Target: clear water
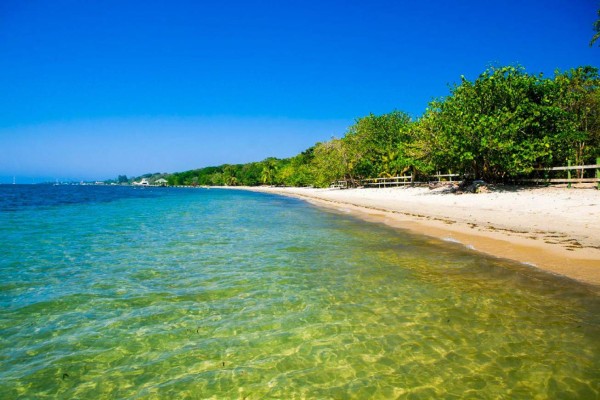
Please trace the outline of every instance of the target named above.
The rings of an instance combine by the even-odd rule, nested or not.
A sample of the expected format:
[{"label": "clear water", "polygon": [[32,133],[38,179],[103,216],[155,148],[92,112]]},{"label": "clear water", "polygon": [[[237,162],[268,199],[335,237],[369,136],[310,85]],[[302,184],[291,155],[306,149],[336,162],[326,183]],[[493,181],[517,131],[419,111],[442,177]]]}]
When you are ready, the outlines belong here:
[{"label": "clear water", "polygon": [[222,190],[148,188],[21,186],[0,186],[0,398],[161,399],[173,398],[322,399],[464,398],[491,399],[600,398],[600,297],[595,289],[542,274],[520,264],[484,257],[459,246],[410,235],[314,208],[298,200],[254,193]]}]

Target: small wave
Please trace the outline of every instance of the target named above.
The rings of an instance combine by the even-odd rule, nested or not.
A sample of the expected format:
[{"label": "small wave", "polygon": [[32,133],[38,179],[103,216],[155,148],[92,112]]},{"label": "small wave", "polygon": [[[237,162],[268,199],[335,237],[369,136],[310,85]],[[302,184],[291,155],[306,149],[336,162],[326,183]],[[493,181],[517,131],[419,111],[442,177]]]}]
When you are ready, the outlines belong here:
[{"label": "small wave", "polygon": [[458,240],[450,237],[445,237],[441,239],[444,241],[454,243],[462,243]]}]

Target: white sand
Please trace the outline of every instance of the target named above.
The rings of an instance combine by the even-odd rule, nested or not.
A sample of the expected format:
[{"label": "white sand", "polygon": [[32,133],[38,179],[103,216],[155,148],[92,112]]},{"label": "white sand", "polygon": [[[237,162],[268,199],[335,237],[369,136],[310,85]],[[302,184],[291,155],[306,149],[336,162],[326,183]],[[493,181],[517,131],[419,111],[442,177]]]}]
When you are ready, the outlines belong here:
[{"label": "white sand", "polygon": [[457,241],[477,251],[530,264],[546,271],[595,285],[600,285],[600,191],[593,189],[540,188],[527,189],[515,188],[497,189],[493,192],[476,194],[452,194],[443,189],[412,188],[360,189],[336,189],[277,188],[260,187],[245,189],[303,198],[317,205],[340,211],[353,213],[367,220],[385,223],[395,227],[447,240]]}]

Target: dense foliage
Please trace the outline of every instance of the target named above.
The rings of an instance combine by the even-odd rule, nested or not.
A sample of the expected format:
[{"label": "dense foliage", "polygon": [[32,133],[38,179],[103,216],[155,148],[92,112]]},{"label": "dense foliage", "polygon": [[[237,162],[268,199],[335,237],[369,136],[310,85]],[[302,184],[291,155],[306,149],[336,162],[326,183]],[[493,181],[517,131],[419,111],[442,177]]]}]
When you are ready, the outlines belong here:
[{"label": "dense foliage", "polygon": [[592,47],[597,40],[600,39],[600,8],[597,12],[599,19],[594,22],[593,25],[593,29],[595,32],[595,33],[590,42],[590,47]]},{"label": "dense foliage", "polygon": [[537,168],[566,165],[568,159],[577,164],[594,163],[600,155],[600,80],[597,67],[582,67],[558,73],[552,78],[529,74],[521,67],[489,68],[472,82],[464,77],[451,88],[449,96],[431,102],[422,116],[416,120],[400,110],[381,115],[370,115],[357,119],[343,137],[317,144],[294,157],[287,159],[272,158],[247,164],[210,167],[172,174],[167,177],[171,185],[247,185],[326,186],[337,179],[356,184],[366,178],[395,176],[407,173],[423,176],[439,171],[459,173],[493,182],[505,181],[527,175]]}]

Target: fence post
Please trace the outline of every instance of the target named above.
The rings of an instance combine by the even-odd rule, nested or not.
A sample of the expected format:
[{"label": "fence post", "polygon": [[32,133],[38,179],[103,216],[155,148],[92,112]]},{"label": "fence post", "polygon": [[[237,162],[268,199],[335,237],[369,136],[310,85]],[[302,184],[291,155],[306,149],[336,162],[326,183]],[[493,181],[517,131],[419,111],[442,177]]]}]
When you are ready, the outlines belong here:
[{"label": "fence post", "polygon": [[[597,185],[597,189],[600,190],[600,167],[597,167],[596,170],[596,177],[598,180]],[[596,165],[600,165],[600,157],[597,157],[596,160]]]},{"label": "fence post", "polygon": [[[571,168],[567,169],[568,183],[568,188],[570,188],[572,187],[571,182]],[[571,162],[572,161],[568,160],[568,167],[571,167]]]}]

